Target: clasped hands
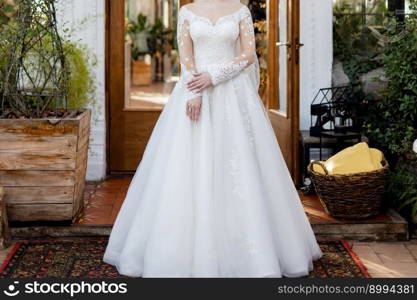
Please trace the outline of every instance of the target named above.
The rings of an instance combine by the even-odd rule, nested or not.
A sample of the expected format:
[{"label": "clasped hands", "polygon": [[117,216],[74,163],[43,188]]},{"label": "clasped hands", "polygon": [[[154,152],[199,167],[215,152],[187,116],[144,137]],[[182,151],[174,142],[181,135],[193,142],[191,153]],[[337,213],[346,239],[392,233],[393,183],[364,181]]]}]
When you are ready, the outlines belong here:
[{"label": "clasped hands", "polygon": [[[201,73],[193,73],[194,78],[187,83],[187,87],[191,92],[195,93],[199,93],[208,87],[212,86],[212,81],[211,76],[206,72]],[[187,102],[186,113],[192,122],[197,122],[200,116],[202,102],[202,98],[200,95],[199,97],[192,99]]]}]

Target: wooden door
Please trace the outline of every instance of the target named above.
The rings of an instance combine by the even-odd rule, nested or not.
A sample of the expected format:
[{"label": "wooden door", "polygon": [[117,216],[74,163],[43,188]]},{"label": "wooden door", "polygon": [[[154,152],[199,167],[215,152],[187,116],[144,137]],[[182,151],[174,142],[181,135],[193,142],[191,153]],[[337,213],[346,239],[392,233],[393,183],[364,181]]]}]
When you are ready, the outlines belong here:
[{"label": "wooden door", "polygon": [[291,174],[296,183],[298,183],[299,165],[299,148],[298,144],[299,128],[299,50],[302,45],[300,43],[300,32],[299,19],[300,11],[299,0],[270,0],[268,3],[268,56],[268,105],[269,115],[284,157]]},{"label": "wooden door", "polygon": [[[153,129],[161,113],[161,109],[143,108],[131,108],[125,104],[125,11],[125,1],[119,0],[106,0],[106,87],[108,130],[108,172],[123,171],[134,171],[137,167],[141,159]],[[189,0],[180,0],[180,5],[186,4],[190,2]]]},{"label": "wooden door", "polygon": [[180,0],[180,6],[188,4],[193,2],[193,0]]}]

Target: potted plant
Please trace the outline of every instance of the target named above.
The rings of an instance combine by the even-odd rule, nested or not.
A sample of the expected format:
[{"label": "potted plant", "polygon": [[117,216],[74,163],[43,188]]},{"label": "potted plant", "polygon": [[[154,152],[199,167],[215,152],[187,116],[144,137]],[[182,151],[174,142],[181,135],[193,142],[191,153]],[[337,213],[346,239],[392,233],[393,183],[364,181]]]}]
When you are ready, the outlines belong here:
[{"label": "potted plant", "polygon": [[132,60],[131,62],[132,66],[131,73],[132,74],[131,79],[133,85],[150,85],[152,81],[152,71],[151,62],[149,54],[150,54],[148,46],[148,40],[150,25],[149,25],[147,16],[146,16],[141,13],[138,16],[136,21],[128,21],[127,25],[127,29],[128,37],[131,42],[131,56]]},{"label": "potted plant", "polygon": [[83,208],[82,200],[85,183],[91,112],[83,107],[91,100],[94,89],[93,78],[89,68],[88,54],[85,49],[65,39],[57,31],[55,0],[20,0],[14,15],[0,25],[0,130],[0,186],[4,188],[9,220],[14,221],[63,221],[74,220]]},{"label": "potted plant", "polygon": [[156,80],[161,81],[163,78],[163,58],[165,54],[169,53],[172,47],[173,41],[171,37],[172,30],[166,28],[159,17],[155,22],[149,29],[148,45],[150,53],[155,62],[155,74]]}]

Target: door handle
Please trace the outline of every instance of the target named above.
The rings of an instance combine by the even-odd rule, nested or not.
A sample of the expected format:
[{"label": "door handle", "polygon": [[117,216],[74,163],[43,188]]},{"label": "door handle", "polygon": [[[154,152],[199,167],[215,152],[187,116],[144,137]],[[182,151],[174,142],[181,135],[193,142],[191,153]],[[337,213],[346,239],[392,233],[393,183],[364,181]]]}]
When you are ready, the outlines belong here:
[{"label": "door handle", "polygon": [[295,40],[295,62],[298,66],[300,59],[300,48],[305,45],[299,41],[299,37],[298,36]]},{"label": "door handle", "polygon": [[276,45],[277,47],[284,46],[291,47],[291,43],[289,42],[277,42]]},{"label": "door handle", "polygon": [[298,43],[296,46],[297,51],[298,50],[303,46],[305,45],[302,43]]}]

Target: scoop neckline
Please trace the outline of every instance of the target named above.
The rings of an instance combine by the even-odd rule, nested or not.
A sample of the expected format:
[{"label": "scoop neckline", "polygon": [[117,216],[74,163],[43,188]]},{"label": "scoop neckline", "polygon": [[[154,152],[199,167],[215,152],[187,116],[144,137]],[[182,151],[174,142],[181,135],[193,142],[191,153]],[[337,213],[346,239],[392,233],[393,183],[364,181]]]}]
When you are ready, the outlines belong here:
[{"label": "scoop neckline", "polygon": [[219,21],[223,19],[224,18],[228,17],[233,16],[238,13],[244,8],[247,6],[243,5],[240,8],[233,12],[229,14],[224,15],[220,17],[214,22],[209,18],[205,16],[202,16],[197,14],[191,10],[186,6],[183,6],[186,10],[195,16],[199,18],[207,20],[210,24],[210,25],[215,26],[219,23]]}]

